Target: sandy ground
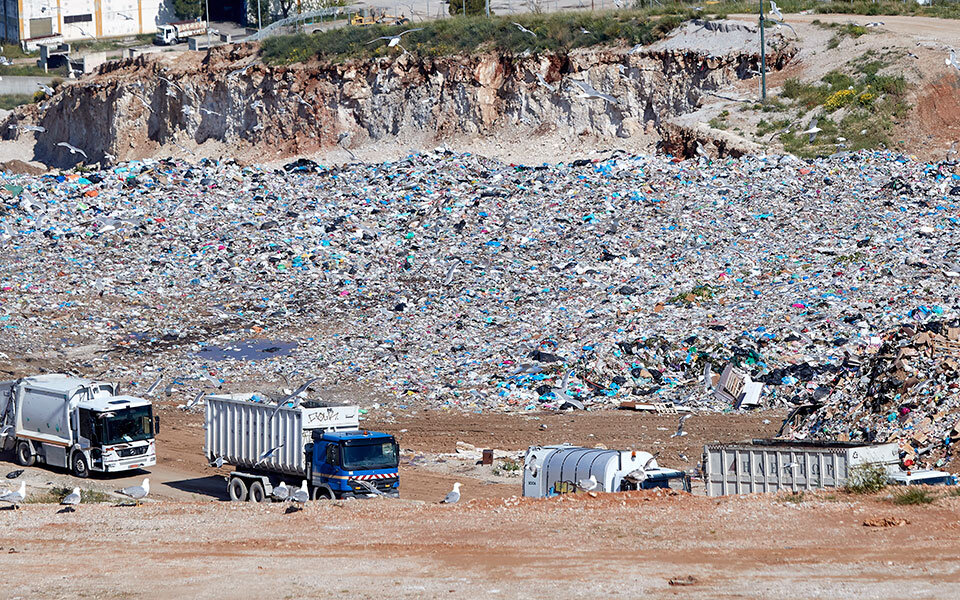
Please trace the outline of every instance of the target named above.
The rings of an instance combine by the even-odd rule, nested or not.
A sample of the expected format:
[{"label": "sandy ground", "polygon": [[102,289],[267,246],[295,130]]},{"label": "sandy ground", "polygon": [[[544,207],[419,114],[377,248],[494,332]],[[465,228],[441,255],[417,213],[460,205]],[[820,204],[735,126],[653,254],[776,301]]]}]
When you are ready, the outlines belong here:
[{"label": "sandy ground", "polygon": [[[928,507],[897,507],[882,496],[862,498],[822,494],[791,503],[787,496],[707,498],[646,492],[541,500],[510,498],[466,501],[454,506],[382,500],[313,504],[298,512],[281,505],[176,502],[127,507],[83,504],[76,513],[59,513],[54,505],[29,505],[17,511],[0,510],[0,554],[5,578],[0,598],[221,598],[231,593],[240,597],[477,598],[613,597],[640,598],[957,598],[959,546],[957,541],[959,497],[944,497]],[[881,519],[906,524],[889,527],[864,526]]]}]

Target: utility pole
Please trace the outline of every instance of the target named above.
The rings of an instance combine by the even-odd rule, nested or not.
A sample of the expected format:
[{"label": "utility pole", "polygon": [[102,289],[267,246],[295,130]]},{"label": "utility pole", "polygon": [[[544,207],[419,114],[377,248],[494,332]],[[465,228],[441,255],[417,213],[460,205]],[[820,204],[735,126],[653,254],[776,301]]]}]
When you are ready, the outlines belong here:
[{"label": "utility pole", "polygon": [[486,0],[486,17],[489,18],[490,16],[490,0]]},{"label": "utility pole", "polygon": [[765,34],[764,30],[765,20],[763,9],[763,0],[760,0],[760,13],[759,17],[760,39],[761,69],[761,102],[765,104],[766,98],[766,83],[765,79],[766,71],[765,46]]},{"label": "utility pole", "polygon": [[[258,11],[257,15],[258,25],[258,34],[263,30],[262,29],[261,10],[260,0],[257,0],[257,7]],[[259,35],[258,36],[258,40],[259,39]]]},{"label": "utility pole", "polygon": [[209,0],[205,0],[206,20],[207,48],[208,53],[210,49],[210,25],[209,4]]}]

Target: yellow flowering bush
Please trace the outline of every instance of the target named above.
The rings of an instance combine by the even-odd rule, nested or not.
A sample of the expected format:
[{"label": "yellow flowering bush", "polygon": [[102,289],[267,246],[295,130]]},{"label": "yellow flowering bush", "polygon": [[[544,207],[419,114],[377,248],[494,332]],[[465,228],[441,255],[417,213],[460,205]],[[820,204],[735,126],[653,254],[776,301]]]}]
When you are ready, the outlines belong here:
[{"label": "yellow flowering bush", "polygon": [[829,110],[835,110],[844,106],[845,106],[853,101],[857,95],[856,91],[848,89],[844,89],[834,93],[828,98],[824,104],[825,108]]}]

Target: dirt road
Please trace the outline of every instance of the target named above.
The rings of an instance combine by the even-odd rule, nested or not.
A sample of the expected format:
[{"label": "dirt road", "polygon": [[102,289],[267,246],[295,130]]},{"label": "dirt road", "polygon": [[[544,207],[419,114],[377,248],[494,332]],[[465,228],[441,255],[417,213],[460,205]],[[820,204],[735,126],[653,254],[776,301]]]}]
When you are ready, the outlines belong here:
[{"label": "dirt road", "polygon": [[[373,500],[311,505],[296,513],[281,505],[171,502],[123,508],[83,504],[75,514],[59,514],[55,505],[29,505],[17,511],[0,510],[0,563],[4,574],[0,597],[91,598],[273,597],[526,598],[562,597],[811,598],[953,598],[960,578],[960,544],[957,537],[960,497],[942,497],[932,506],[898,507],[881,497],[859,498],[823,494],[792,502],[788,496],[708,498],[635,491],[627,494],[542,500],[486,499],[445,506],[404,501]],[[867,527],[865,523],[903,525]]]}]

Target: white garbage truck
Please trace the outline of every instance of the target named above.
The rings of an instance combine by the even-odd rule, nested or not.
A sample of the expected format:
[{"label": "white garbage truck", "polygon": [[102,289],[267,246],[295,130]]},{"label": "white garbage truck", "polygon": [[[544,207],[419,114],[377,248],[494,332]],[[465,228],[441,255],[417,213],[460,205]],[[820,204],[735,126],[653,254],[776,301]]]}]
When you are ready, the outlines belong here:
[{"label": "white garbage truck", "polygon": [[207,25],[206,21],[189,20],[159,25],[155,37],[155,43],[159,45],[173,45],[185,41],[189,38],[206,34],[207,32]]},{"label": "white garbage truck", "polygon": [[159,429],[159,417],[154,417],[151,401],[142,398],[120,394],[118,385],[60,374],[44,374],[0,383],[0,448],[14,451],[18,463],[26,467],[38,463],[69,469],[76,477],[87,478],[91,472],[114,472],[145,468],[156,464],[155,436]]},{"label": "white garbage truck", "polygon": [[666,488],[690,491],[690,478],[684,471],[659,467],[655,456],[647,452],[632,450],[614,450],[578,447],[567,444],[529,447],[525,455],[523,477],[523,497],[542,497],[587,491],[600,492],[617,492],[641,489]]}]

